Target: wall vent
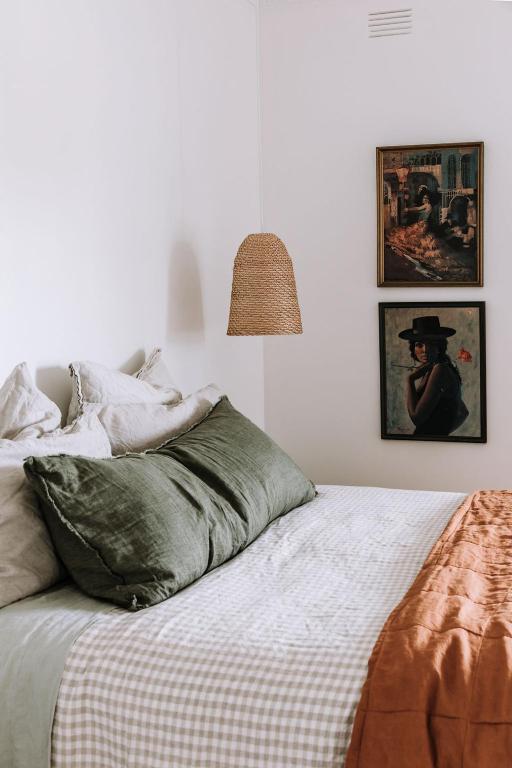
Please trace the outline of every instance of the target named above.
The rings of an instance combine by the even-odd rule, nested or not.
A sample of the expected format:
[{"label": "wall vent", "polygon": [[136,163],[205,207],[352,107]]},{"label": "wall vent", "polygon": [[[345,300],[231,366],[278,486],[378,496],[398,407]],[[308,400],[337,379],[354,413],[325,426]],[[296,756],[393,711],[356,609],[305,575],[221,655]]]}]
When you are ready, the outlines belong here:
[{"label": "wall vent", "polygon": [[405,8],[395,10],[368,12],[368,34],[370,38],[385,37],[412,34],[412,8]]}]

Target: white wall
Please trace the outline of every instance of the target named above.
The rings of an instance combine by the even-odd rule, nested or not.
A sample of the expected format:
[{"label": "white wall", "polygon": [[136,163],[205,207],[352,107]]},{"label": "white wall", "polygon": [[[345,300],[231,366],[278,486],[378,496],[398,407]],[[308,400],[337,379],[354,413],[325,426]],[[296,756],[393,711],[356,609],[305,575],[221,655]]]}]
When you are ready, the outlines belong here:
[{"label": "white wall", "polygon": [[[512,218],[510,205],[512,98],[510,86],[512,5],[488,0],[418,0],[414,4],[414,35],[372,40],[367,37],[367,11],[401,7],[350,0],[262,0],[263,179],[265,230],[278,232],[293,255],[303,315],[304,336],[265,339],[265,411],[267,428],[316,481],[436,489],[470,490],[476,487],[510,487],[512,476],[512,415],[509,407],[512,373],[510,349],[512,262]],[[485,287],[481,289],[377,289],[376,282],[375,146],[383,145],[460,141],[485,140]],[[378,301],[465,300],[487,301],[488,445],[386,441],[380,440]]]},{"label": "white wall", "polygon": [[213,379],[223,386],[240,408],[260,423],[263,416],[262,340],[226,338],[232,263],[240,240],[259,225],[257,12],[251,0],[45,0],[0,0],[0,319],[1,337],[0,380],[20,360],[27,359],[41,387],[64,407],[71,391],[66,366],[71,359],[90,359],[133,371],[151,346],[163,345],[177,381],[186,392]]}]

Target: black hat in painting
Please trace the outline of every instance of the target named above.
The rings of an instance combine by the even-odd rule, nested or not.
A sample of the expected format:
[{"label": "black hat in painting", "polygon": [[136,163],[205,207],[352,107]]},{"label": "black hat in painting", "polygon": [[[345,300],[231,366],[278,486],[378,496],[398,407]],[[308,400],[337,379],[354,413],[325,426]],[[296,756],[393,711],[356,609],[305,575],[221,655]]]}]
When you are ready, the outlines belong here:
[{"label": "black hat in painting", "polygon": [[407,329],[399,333],[399,337],[408,340],[437,338],[442,337],[446,338],[455,334],[456,330],[452,328],[440,326],[439,316],[424,316],[413,319],[412,328]]}]

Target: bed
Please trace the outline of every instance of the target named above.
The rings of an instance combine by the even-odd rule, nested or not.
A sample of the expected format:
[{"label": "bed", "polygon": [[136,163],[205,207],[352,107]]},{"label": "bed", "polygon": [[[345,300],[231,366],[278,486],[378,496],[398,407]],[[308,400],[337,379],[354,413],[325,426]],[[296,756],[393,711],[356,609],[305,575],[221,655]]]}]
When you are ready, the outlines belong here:
[{"label": "bed", "polygon": [[239,768],[342,768],[370,654],[390,611],[401,599],[463,498],[462,494],[319,485],[316,499],[274,521],[245,551],[164,602],[134,614],[84,595],[68,583],[0,609],[0,643],[3,661],[0,670],[0,711],[0,751],[3,768]]}]

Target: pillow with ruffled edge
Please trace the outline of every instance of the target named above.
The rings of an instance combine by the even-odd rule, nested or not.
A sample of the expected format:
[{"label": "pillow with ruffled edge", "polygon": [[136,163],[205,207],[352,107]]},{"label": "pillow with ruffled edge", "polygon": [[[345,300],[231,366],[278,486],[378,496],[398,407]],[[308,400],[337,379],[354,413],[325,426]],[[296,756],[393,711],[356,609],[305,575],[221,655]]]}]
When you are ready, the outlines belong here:
[{"label": "pillow with ruffled edge", "polygon": [[40,514],[36,497],[25,478],[23,463],[28,456],[70,455],[97,458],[109,458],[111,454],[108,438],[96,415],[91,412],[77,419],[72,425],[43,436],[12,440],[0,439],[0,608],[51,586],[63,578],[65,573],[57,557],[45,524]]},{"label": "pillow with ruffled edge", "polygon": [[182,398],[181,392],[177,390],[162,359],[161,349],[155,348],[139,371],[132,375],[108,368],[101,364],[88,361],[80,361],[72,362],[69,367],[72,378],[72,395],[66,423],[70,424],[84,409],[87,404],[110,404],[161,403],[170,404],[179,402]]},{"label": "pillow with ruffled edge", "polygon": [[0,389],[0,439],[12,440],[21,437],[38,437],[53,431],[59,427],[61,422],[61,412],[57,405],[39,390],[34,383],[25,361],[15,367]]},{"label": "pillow with ruffled edge", "polygon": [[191,394],[176,404],[169,405],[156,403],[110,404],[105,405],[89,404],[87,408],[95,410],[109,438],[112,450],[114,456],[130,452],[142,452],[151,448],[155,448],[193,427],[205,418],[223,395],[213,383]]}]

